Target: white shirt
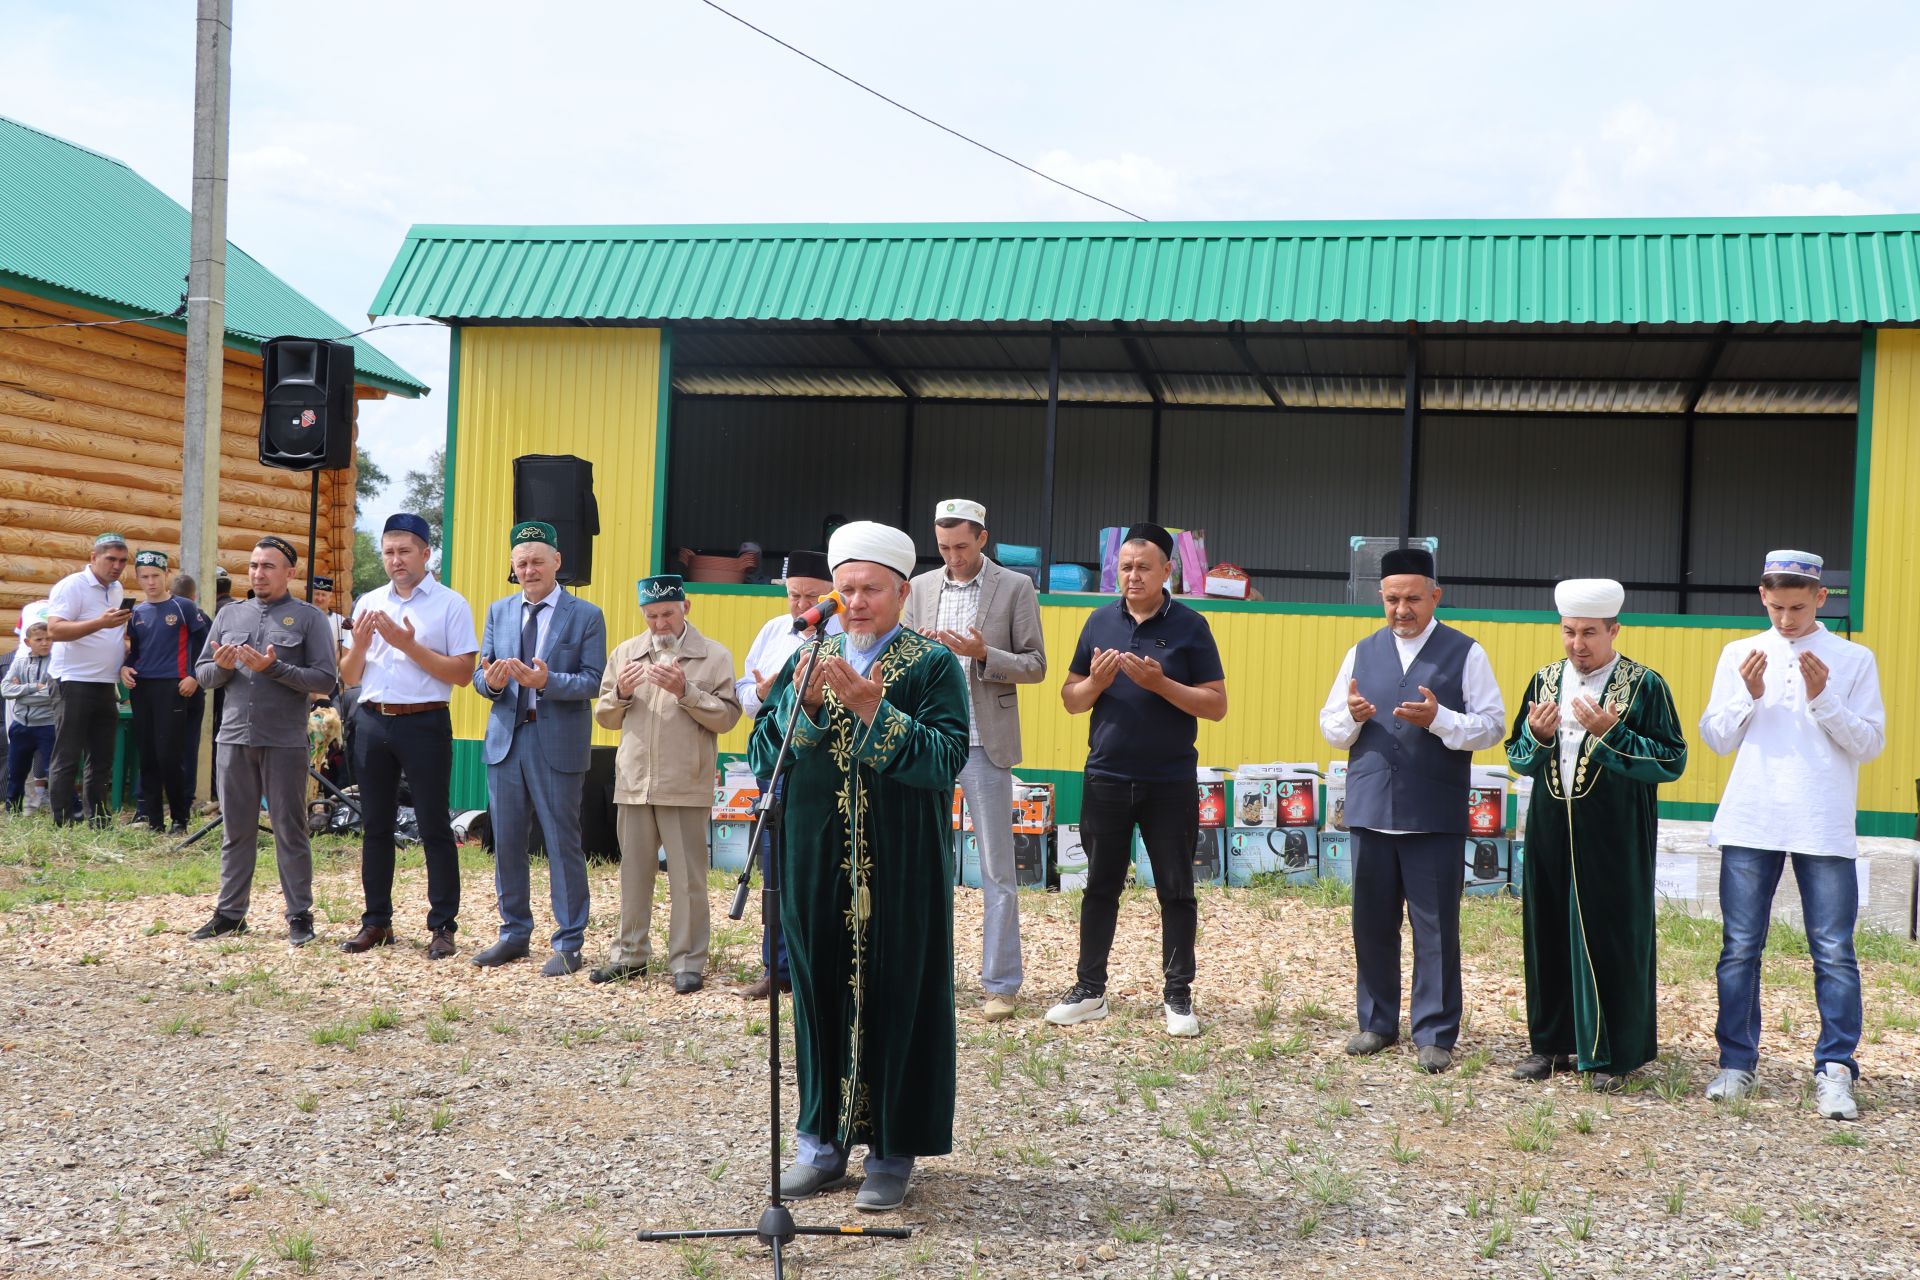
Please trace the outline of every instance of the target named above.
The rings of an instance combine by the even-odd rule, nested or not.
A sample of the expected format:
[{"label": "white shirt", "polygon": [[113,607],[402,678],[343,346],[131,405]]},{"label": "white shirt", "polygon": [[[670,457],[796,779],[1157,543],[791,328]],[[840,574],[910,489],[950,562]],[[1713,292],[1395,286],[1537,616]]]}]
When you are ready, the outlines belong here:
[{"label": "white shirt", "polygon": [[[428,575],[422,578],[409,597],[401,597],[391,583],[361,595],[354,608],[355,619],[378,610],[397,623],[411,622],[416,639],[433,652],[452,657],[477,653],[479,646],[469,605],[459,594]],[[376,633],[369,644],[360,686],[360,700],[401,705],[452,701],[452,685],[435,677]]]},{"label": "white shirt", "polygon": [[1558,747],[1561,776],[1565,779],[1575,778],[1587,731],[1572,710],[1576,698],[1584,696],[1598,704],[1602,703],[1602,695],[1618,664],[1619,659],[1617,653],[1614,658],[1592,673],[1582,674],[1570,660],[1563,660],[1563,671],[1560,686]]},{"label": "white shirt", "polygon": [[[1708,706],[1699,724],[1702,741],[1717,754],[1738,753],[1712,827],[1712,844],[1851,858],[1856,857],[1857,770],[1884,749],[1886,716],[1873,652],[1822,628],[1791,642],[1774,630],[1727,644],[1719,658]],[[1818,697],[1808,701],[1798,659],[1811,651],[1829,668],[1828,684]],[[1767,654],[1763,696],[1756,704],[1739,673],[1739,666],[1755,648]]]},{"label": "white shirt", "polygon": [[[979,573],[965,583],[957,582],[948,569],[943,574],[937,612],[937,629],[963,635],[977,624],[979,606],[982,595],[981,577]],[[968,703],[970,747],[979,747],[981,742],[976,714],[971,699],[971,681],[966,684]]]},{"label": "white shirt", "polygon": [[[809,637],[792,629],[793,619],[790,614],[782,613],[765,624],[758,633],[747,654],[742,675],[735,682],[736,695],[745,716],[750,719],[756,714],[761,704],[754,675],[756,670],[766,677],[774,677]],[[843,632],[838,614],[827,619],[826,634],[833,635]]]},{"label": "white shirt", "polygon": [[[77,640],[53,642],[49,672],[54,680],[114,684],[125,659],[125,625],[103,628]],[[72,622],[88,622],[122,605],[126,594],[118,579],[102,584],[90,566],[61,579],[49,595],[48,619]]]},{"label": "white shirt", "polygon": [[[545,650],[547,639],[558,604],[566,593],[565,588],[556,585],[546,596],[537,602],[527,597],[524,590],[521,597],[520,626],[523,631],[528,611],[538,604],[547,606],[539,610],[536,627],[536,655]],[[532,705],[536,710],[541,700],[541,690],[530,690],[532,697]],[[530,665],[532,660],[529,656],[521,659]],[[513,642],[517,654],[519,643],[517,639]]]},{"label": "white shirt", "polygon": [[[1475,640],[1467,653],[1462,674],[1462,690],[1466,705],[1458,711],[1441,705],[1428,729],[1447,749],[1470,751],[1488,748],[1505,740],[1505,711],[1503,699],[1484,648]],[[1320,714],[1320,725],[1324,738],[1337,749],[1349,749],[1361,734],[1361,724],[1354,720],[1346,704],[1355,664],[1355,648],[1348,649]],[[1406,638],[1392,634],[1403,675],[1417,657],[1438,624],[1437,616],[1416,637]],[[1392,707],[1376,707],[1375,717],[1392,715]],[[1404,831],[1382,829],[1381,834],[1410,834]]]}]

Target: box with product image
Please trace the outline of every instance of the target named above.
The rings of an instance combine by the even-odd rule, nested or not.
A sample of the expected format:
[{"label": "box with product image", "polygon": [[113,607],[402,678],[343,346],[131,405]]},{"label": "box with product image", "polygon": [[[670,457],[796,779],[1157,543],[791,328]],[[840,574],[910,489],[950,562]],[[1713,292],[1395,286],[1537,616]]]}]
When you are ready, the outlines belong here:
[{"label": "box with product image", "polygon": [[710,823],[710,865],[715,870],[736,874],[746,869],[754,824],[754,818],[750,815],[743,819],[729,818]]},{"label": "box with product image", "polygon": [[1088,866],[1079,824],[1065,824],[1057,828],[1055,852],[1055,875],[1054,884],[1060,891],[1085,890]]},{"label": "box with product image", "polygon": [[963,792],[957,785],[953,792],[952,809],[952,828],[955,832],[972,830],[971,814],[965,802]]},{"label": "box with product image", "polygon": [[1324,806],[1324,829],[1329,832],[1344,832],[1348,830],[1346,820],[1346,805],[1348,761],[1333,761],[1327,765]]},{"label": "box with product image", "polygon": [[[1217,827],[1200,827],[1194,854],[1194,878],[1196,886],[1225,884],[1224,829]],[[1133,838],[1135,884],[1142,887],[1154,887],[1151,864],[1142,835],[1136,827]]]},{"label": "box with product image", "polygon": [[1516,839],[1510,842],[1511,878],[1509,891],[1513,897],[1523,897],[1525,854],[1525,845],[1522,840]]},{"label": "box with product image", "polygon": [[1319,878],[1335,880],[1350,885],[1353,881],[1353,865],[1350,832],[1329,830],[1319,833]]},{"label": "box with product image", "polygon": [[1508,798],[1508,786],[1511,776],[1504,769],[1497,766],[1474,765],[1472,769],[1468,794],[1468,835],[1476,837],[1505,837],[1510,829]]},{"label": "box with product image", "polygon": [[1227,785],[1225,775],[1216,770],[1201,767],[1197,772],[1197,796],[1199,824],[1203,829],[1214,828],[1223,828],[1229,825]]},{"label": "box with product image", "polygon": [[1055,827],[1054,790],[1053,784],[1037,783],[1026,783],[1015,776],[1012,789],[1012,829],[1017,834],[1039,834],[1051,832]]},{"label": "box with product image", "polygon": [[1232,828],[1227,834],[1226,882],[1231,887],[1249,886],[1260,876],[1282,876],[1287,884],[1307,884],[1319,875],[1318,847],[1320,833],[1314,829],[1263,827]]},{"label": "box with product image", "polygon": [[[1022,888],[1044,887],[1048,882],[1052,869],[1053,832],[1042,833],[1015,833],[1013,837],[1016,884]],[[978,832],[956,832],[956,859],[959,887],[978,889],[983,886]]]},{"label": "box with product image", "polygon": [[1282,826],[1311,827],[1319,824],[1321,774],[1316,763],[1275,762],[1267,764],[1248,764],[1240,766],[1233,774],[1234,794],[1233,826],[1246,827]]},{"label": "box with product image", "polygon": [[759,797],[758,783],[752,772],[741,762],[729,762],[724,772],[716,772],[715,798],[710,817],[715,822],[745,820],[751,823]]},{"label": "box with product image", "polygon": [[1516,847],[1525,840],[1534,785],[1534,781],[1531,777],[1517,776],[1513,782],[1511,810],[1513,817],[1511,828]]},{"label": "box with product image", "polygon": [[1463,892],[1468,895],[1490,895],[1507,893],[1514,888],[1510,841],[1503,837],[1470,836],[1465,839],[1465,875]]}]

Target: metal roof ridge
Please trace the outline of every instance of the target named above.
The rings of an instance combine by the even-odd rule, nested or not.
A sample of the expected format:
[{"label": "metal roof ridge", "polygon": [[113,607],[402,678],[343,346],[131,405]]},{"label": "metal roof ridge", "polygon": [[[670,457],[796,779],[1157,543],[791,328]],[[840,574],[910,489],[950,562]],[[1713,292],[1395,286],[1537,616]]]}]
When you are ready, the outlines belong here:
[{"label": "metal roof ridge", "polygon": [[13,117],[0,114],[0,123],[8,124],[81,152],[94,158],[112,163],[139,178],[139,172],[123,160]]}]

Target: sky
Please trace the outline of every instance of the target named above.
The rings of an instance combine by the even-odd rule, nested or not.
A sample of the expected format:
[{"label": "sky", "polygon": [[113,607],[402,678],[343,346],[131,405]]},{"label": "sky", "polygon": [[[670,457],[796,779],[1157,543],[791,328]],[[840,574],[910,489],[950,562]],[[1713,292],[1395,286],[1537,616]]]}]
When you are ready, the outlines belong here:
[{"label": "sky", "polygon": [[[728,0],[728,8],[869,85],[966,134],[1153,220],[1634,216],[1879,213],[1920,211],[1920,160],[1907,119],[1920,68],[1920,10],[1909,3],[1453,4],[1006,2],[829,3]],[[358,328],[410,225],[824,221],[1102,220],[1118,216],[900,113],[694,0],[537,5],[476,0],[332,0],[324,5],[234,0],[229,237],[347,325]],[[184,205],[190,196],[195,7],[191,0],[0,0],[0,113],[123,160]],[[395,483],[361,515],[375,527],[397,503],[401,478],[444,440],[448,335],[439,327],[404,327],[368,338],[433,389],[422,401],[391,399],[362,408],[362,443]]]}]

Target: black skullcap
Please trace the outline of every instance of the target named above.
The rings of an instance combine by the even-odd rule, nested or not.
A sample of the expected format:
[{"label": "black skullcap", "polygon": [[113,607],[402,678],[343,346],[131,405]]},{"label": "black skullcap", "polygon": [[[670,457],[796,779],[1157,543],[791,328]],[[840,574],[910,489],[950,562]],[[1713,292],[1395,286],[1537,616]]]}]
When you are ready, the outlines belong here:
[{"label": "black skullcap", "polygon": [[1383,554],[1380,564],[1380,576],[1384,578],[1397,575],[1414,574],[1431,579],[1435,578],[1435,562],[1431,552],[1423,548],[1409,547],[1390,550]]},{"label": "black skullcap", "polygon": [[827,581],[832,581],[832,575],[825,552],[803,550],[789,553],[785,558],[782,573],[779,581],[783,582],[790,578],[796,577]]},{"label": "black skullcap", "polygon": [[1129,527],[1122,542],[1128,542],[1144,540],[1158,547],[1166,558],[1171,560],[1174,546],[1174,539],[1167,529],[1155,523],[1139,523]]},{"label": "black skullcap", "polygon": [[256,548],[269,548],[281,553],[287,560],[290,567],[298,565],[298,557],[294,547],[286,540],[273,535],[265,535],[255,543]]}]

